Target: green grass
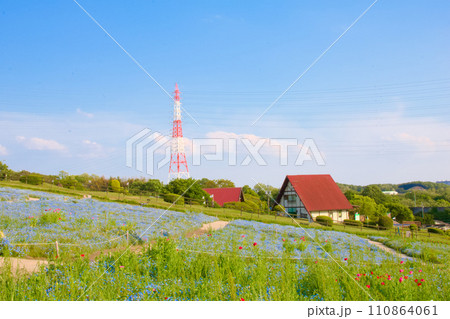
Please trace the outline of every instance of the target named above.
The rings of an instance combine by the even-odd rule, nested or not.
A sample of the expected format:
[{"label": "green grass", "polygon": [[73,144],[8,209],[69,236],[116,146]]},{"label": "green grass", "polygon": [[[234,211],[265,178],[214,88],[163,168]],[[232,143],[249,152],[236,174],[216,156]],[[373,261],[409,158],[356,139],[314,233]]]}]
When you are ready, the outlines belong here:
[{"label": "green grass", "polygon": [[[257,252],[255,258],[248,259],[233,255],[194,254],[176,250],[176,244],[172,241],[161,240],[152,249],[148,249],[141,254],[126,253],[122,257],[118,253],[102,258],[96,263],[91,263],[85,258],[80,257],[74,260],[59,260],[32,276],[14,276],[5,265],[0,275],[0,300],[78,300],[163,300],[278,300],[397,300],[448,300],[450,293],[448,285],[449,279],[448,264],[443,266],[427,265],[411,262],[395,265],[389,264],[360,266],[356,265],[344,265],[347,274],[332,261],[301,261],[289,259],[289,249],[285,250],[285,259],[275,260],[267,259],[263,252]],[[399,282],[399,276],[408,275],[408,279]],[[404,269],[406,273],[400,274],[398,269]],[[386,275],[392,276],[390,281]]]}]

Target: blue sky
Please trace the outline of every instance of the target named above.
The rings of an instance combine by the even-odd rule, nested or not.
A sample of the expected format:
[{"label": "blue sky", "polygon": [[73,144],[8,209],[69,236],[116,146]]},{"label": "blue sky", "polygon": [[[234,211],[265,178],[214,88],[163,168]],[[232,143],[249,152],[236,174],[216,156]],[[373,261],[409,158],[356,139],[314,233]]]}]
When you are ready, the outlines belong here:
[{"label": "blue sky", "polygon": [[[81,5],[170,93],[177,81],[181,89],[183,106],[196,121],[183,113],[184,134],[188,143],[194,139],[210,137],[282,138],[313,139],[326,161],[323,167],[311,160],[300,166],[294,165],[296,149],[291,150],[288,165],[281,166],[274,150],[266,150],[267,165],[229,166],[227,161],[203,161],[201,166],[191,166],[190,149],[187,145],[188,163],[193,177],[228,178],[240,185],[261,182],[280,186],[285,174],[329,173],[339,182],[361,184],[450,179],[449,157],[450,153],[450,58],[450,2],[444,1],[392,1],[380,0],[273,107],[252,127],[253,122],[373,1],[105,1],[79,0]],[[173,101],[72,1],[5,1],[0,6],[0,159],[16,170],[23,169],[51,174],[63,170],[76,174],[84,172],[109,176],[146,176],[125,164],[125,141],[144,128],[170,135]],[[168,169],[165,165],[153,175],[166,181]],[[238,162],[248,154],[241,146],[238,151]]]}]

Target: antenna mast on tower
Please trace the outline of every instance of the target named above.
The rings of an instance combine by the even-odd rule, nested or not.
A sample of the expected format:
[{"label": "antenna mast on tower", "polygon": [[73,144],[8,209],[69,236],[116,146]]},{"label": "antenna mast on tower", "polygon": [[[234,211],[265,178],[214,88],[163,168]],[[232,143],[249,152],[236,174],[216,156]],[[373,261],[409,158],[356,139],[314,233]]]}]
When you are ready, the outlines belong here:
[{"label": "antenna mast on tower", "polygon": [[174,98],[174,111],[173,126],[171,146],[171,156],[169,170],[169,180],[176,178],[176,179],[185,177],[189,179],[189,173],[187,165],[186,157],[184,149],[184,143],[182,129],[181,111],[180,92],[176,83],[175,87]]}]

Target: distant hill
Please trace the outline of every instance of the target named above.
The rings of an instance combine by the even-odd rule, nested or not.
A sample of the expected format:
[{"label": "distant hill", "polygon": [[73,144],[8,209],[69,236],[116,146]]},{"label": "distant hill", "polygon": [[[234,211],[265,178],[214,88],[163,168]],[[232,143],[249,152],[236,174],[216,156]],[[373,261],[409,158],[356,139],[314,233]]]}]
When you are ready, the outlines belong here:
[{"label": "distant hill", "polygon": [[[371,184],[379,187],[383,191],[390,191],[394,190],[400,193],[404,193],[411,189],[420,190],[420,189],[433,191],[436,192],[436,191],[450,189],[450,181],[435,182],[437,183],[431,182],[414,181],[410,182],[398,184]],[[353,190],[359,192],[363,190],[365,186],[347,184],[337,183],[343,193],[348,190]]]}]

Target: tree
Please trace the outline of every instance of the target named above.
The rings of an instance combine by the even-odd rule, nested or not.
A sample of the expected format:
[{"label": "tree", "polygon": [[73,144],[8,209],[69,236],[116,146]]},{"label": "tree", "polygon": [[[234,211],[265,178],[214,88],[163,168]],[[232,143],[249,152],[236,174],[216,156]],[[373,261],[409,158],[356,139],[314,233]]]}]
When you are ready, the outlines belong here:
[{"label": "tree", "polygon": [[410,221],[414,220],[414,217],[412,211],[406,206],[399,203],[390,203],[386,205],[388,206],[387,207],[391,213],[391,216],[396,219],[397,222],[401,223],[404,221]]},{"label": "tree", "polygon": [[110,185],[112,191],[115,192],[121,192],[122,190],[122,188],[120,184],[120,181],[116,179],[112,179],[114,180],[111,180]]},{"label": "tree", "polygon": [[359,195],[354,195],[354,197],[351,201],[352,204],[358,206],[357,210],[358,210],[360,214],[369,217],[369,219],[374,219],[377,217],[382,215],[385,211],[385,209],[383,210],[384,206],[382,205],[383,207],[379,207],[373,199],[367,196]]},{"label": "tree", "polygon": [[0,161],[0,179],[6,179],[6,178],[10,171],[7,165],[4,163]]},{"label": "tree", "polygon": [[354,197],[354,196],[358,194],[359,193],[354,190],[350,189],[346,190],[348,191],[345,191],[344,195],[346,196],[347,200],[351,201]]},{"label": "tree", "polygon": [[163,185],[161,181],[157,179],[151,179],[142,184],[141,190],[148,192],[155,193],[161,193],[163,189]]},{"label": "tree", "polygon": [[215,181],[214,180],[210,180],[207,178],[203,178],[197,182],[201,187],[202,188],[216,188],[218,187]]},{"label": "tree", "polygon": [[242,192],[245,194],[249,194],[254,196],[258,196],[258,194],[247,185],[244,185],[242,188]]},{"label": "tree", "polygon": [[190,178],[188,179],[175,179],[169,182],[163,189],[168,193],[182,195],[186,198],[196,199],[201,200],[204,198],[209,198],[209,194],[204,191],[203,190],[200,184],[199,185],[194,178]]},{"label": "tree", "polygon": [[58,176],[60,180],[61,180],[65,179],[69,177],[69,173],[61,170],[62,171],[60,171]]},{"label": "tree", "polygon": [[381,190],[378,186],[374,185],[369,185],[365,187],[361,193],[361,195],[370,197],[370,198],[374,199],[377,204],[381,204],[386,202],[387,200],[387,196],[384,194],[383,194]]},{"label": "tree", "polygon": [[231,180],[223,179],[218,179],[214,181],[216,185],[216,187],[221,188],[231,188],[235,187],[235,185]]}]

